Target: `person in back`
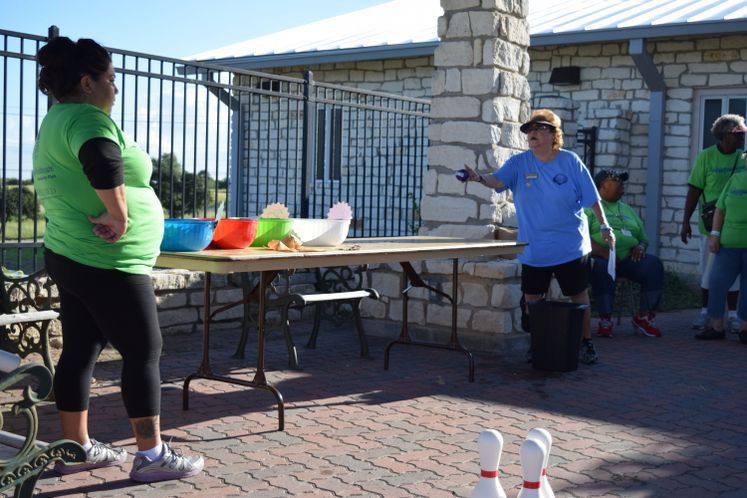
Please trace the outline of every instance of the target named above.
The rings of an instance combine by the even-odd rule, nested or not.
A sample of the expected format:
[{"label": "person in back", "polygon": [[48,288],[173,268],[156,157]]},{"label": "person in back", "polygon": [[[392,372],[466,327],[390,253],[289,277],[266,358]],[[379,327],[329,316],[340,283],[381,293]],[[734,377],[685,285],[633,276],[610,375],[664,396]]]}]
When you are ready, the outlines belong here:
[{"label": "person in back", "polygon": [[[725,114],[716,119],[710,130],[717,142],[701,151],[697,156],[688,181],[688,190],[683,215],[681,234],[681,241],[686,244],[692,236],[690,219],[696,207],[700,205],[699,214],[703,212],[705,206],[709,203],[715,203],[729,178],[736,172],[744,168],[740,161],[746,128],[743,116],[733,114]],[[708,248],[708,235],[711,227],[706,227],[700,215],[698,230],[701,235],[699,243],[700,260],[702,307],[700,315],[692,324],[692,328],[701,330],[706,326],[708,319],[709,286],[710,276],[714,255]],[[739,322],[736,313],[739,285],[739,280],[736,280],[729,290],[727,300],[730,330],[735,333],[739,330]],[[698,338],[707,338],[699,334]]]},{"label": "person in back", "polygon": [[[708,248],[714,256],[713,267],[710,274],[708,312],[709,324],[701,333],[696,335],[696,339],[725,339],[723,312],[728,292],[734,281],[738,281],[741,289],[747,289],[747,172],[741,167],[727,182],[716,204],[712,229],[708,238]],[[741,343],[747,344],[747,293],[740,291],[737,309],[737,313],[740,323],[738,334]]]},{"label": "person in back", "polygon": [[[664,271],[662,263],[659,258],[652,254],[647,254],[648,242],[643,223],[632,207],[620,200],[624,192],[624,184],[629,174],[608,169],[603,169],[595,174],[594,179],[601,197],[601,205],[608,221],[617,237],[614,252],[616,260],[616,276],[622,276],[641,285],[639,311],[632,319],[633,327],[648,337],[661,337],[661,331],[655,321],[655,315],[662,296]],[[597,335],[601,337],[612,337],[613,333],[612,315],[616,285],[608,271],[610,252],[608,244],[603,240],[598,221],[587,212],[590,220],[590,231],[592,243],[592,267],[591,278],[592,290],[599,315]]]},{"label": "person in back", "polygon": [[47,218],[44,246],[45,265],[59,291],[63,346],[54,378],[54,392],[64,438],[79,442],[87,452],[86,462],[70,465],[57,462],[55,469],[60,475],[124,464],[127,457],[125,450],[97,441],[89,436],[88,419],[90,388],[95,363],[104,347],[109,343],[122,355],[121,394],[138,449],[130,475],[134,481],[149,482],[183,478],[200,474],[204,464],[202,457],[181,455],[160,439],[160,359],[162,343],[155,297],[150,273],[158,255],[164,226],[162,206],[149,183],[152,172],[152,160],[109,117],[118,90],[111,58],[107,50],[93,40],[57,37],[38,50],[39,89],[57,100],[41,123],[33,154],[33,181]]}]

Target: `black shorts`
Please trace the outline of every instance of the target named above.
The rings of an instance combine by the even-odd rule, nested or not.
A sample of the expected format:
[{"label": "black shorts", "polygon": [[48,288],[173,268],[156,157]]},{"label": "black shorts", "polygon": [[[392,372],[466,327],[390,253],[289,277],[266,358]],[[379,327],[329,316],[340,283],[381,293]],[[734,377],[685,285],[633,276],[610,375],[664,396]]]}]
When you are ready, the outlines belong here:
[{"label": "black shorts", "polygon": [[575,296],[588,288],[590,280],[590,259],[588,254],[580,258],[558,265],[543,267],[532,266],[523,264],[521,286],[523,293],[537,295],[546,294],[548,290],[552,276],[556,278],[562,291],[565,296]]}]

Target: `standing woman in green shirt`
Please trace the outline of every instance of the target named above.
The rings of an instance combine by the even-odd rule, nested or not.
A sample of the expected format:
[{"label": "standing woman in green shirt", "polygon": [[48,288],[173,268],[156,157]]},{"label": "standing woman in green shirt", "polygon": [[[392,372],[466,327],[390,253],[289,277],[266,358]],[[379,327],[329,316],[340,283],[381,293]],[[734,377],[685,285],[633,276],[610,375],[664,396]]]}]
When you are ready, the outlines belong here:
[{"label": "standing woman in green shirt", "polygon": [[[708,230],[700,217],[705,203],[717,200],[729,178],[736,172],[744,168],[741,158],[744,134],[747,130],[743,116],[735,114],[725,114],[716,119],[710,130],[717,143],[706,148],[698,154],[688,180],[688,190],[684,208],[681,235],[682,242],[687,244],[692,235],[690,220],[698,205],[698,222],[700,262],[702,305],[700,316],[692,323],[692,328],[702,330],[708,322],[707,310],[709,299],[709,280],[714,256],[708,249]],[[730,327],[735,334],[739,327],[736,311],[739,286],[737,281],[729,290],[728,301]],[[696,338],[708,338],[698,334]]]},{"label": "standing woman in green shirt", "polygon": [[118,90],[111,58],[107,50],[91,39],[54,38],[37,53],[40,91],[57,99],[42,122],[33,154],[34,185],[46,212],[47,224],[44,239],[46,269],[57,285],[60,297],[63,349],[55,372],[54,391],[64,437],[79,442],[88,453],[84,463],[67,465],[57,462],[55,469],[61,474],[125,464],[127,451],[92,439],[88,431],[90,385],[95,364],[103,348],[110,343],[122,356],[121,393],[138,448],[130,476],[135,481],[150,482],[194,476],[202,470],[204,462],[200,456],[182,456],[160,440],[160,360],[162,341],[150,272],[158,256],[163,230],[163,214],[160,202],[149,184],[152,171],[151,159],[109,117]]},{"label": "standing woman in green shirt", "polygon": [[710,292],[708,307],[709,325],[701,334],[701,339],[725,339],[723,312],[728,290],[733,283],[738,280],[740,285],[737,314],[741,324],[738,333],[740,343],[747,344],[747,292],[743,292],[747,287],[747,174],[743,167],[729,179],[717,201],[712,230],[708,238],[708,248],[715,256],[709,282]]}]

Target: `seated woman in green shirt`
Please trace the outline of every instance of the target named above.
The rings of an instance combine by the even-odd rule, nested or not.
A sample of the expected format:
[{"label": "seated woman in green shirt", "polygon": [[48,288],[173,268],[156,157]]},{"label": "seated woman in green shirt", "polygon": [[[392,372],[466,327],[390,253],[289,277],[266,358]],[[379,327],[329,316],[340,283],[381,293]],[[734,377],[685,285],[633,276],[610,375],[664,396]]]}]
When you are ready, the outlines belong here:
[{"label": "seated woman in green shirt", "polygon": [[[650,337],[658,337],[662,335],[655,322],[655,314],[661,298],[663,286],[663,266],[659,258],[654,255],[646,253],[648,242],[642,220],[630,206],[620,201],[628,175],[614,170],[604,169],[595,174],[594,179],[601,197],[601,204],[608,222],[615,234],[616,275],[624,277],[641,285],[639,312],[633,317],[632,322],[635,329]],[[612,315],[616,283],[608,272],[609,247],[602,238],[599,224],[594,217],[587,214],[592,242],[592,262],[591,283],[600,318],[597,333],[600,337],[612,337],[613,333]]]}]

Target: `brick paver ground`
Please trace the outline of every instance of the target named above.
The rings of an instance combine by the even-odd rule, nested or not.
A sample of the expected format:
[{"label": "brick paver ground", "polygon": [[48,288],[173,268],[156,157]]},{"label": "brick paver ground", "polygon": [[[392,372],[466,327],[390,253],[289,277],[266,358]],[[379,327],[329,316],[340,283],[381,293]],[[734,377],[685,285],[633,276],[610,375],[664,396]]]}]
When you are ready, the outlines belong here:
[{"label": "brick paver ground", "polygon": [[[596,339],[601,363],[564,374],[535,371],[523,361],[523,353],[476,357],[476,383],[467,383],[467,363],[461,354],[425,348],[394,346],[390,371],[383,370],[384,339],[370,338],[375,360],[359,359],[356,341],[349,328],[332,330],[325,324],[317,350],[301,350],[304,372],[287,371],[283,341],[274,333],[268,344],[268,379],[277,385],[286,399],[286,430],[278,433],[274,398],[267,392],[200,380],[192,383],[190,411],[181,410],[181,384],[184,377],[193,372],[200,358],[198,336],[167,336],[163,361],[163,433],[177,447],[206,456],[206,471],[197,478],[142,486],[128,480],[130,462],[122,469],[103,469],[62,478],[47,472],[39,484],[41,496],[114,496],[387,497],[468,497],[477,481],[479,462],[476,440],[481,429],[498,429],[505,438],[500,479],[509,497],[516,497],[521,483],[518,448],[530,427],[547,427],[554,439],[548,472],[557,497],[747,497],[747,375],[744,370],[747,348],[731,336],[725,341],[706,343],[693,341],[688,325],[694,311],[660,315],[665,336],[657,340],[634,334],[628,323],[619,326],[613,339]],[[125,446],[132,455],[134,447],[117,388],[119,361],[112,359],[97,366],[91,413],[91,433],[96,438]],[[245,360],[232,359],[236,330],[215,330],[212,356],[216,372],[239,376],[252,375],[253,348]],[[53,404],[41,406],[42,440],[59,438]],[[295,325],[301,344],[309,327]]]}]

